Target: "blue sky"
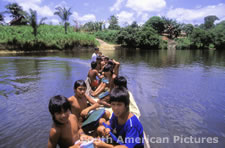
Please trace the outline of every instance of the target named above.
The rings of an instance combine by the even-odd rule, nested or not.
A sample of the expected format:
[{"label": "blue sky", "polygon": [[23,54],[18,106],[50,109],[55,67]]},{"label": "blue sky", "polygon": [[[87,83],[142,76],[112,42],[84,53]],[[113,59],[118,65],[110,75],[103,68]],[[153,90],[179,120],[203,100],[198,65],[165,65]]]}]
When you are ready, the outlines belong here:
[{"label": "blue sky", "polygon": [[[200,24],[204,22],[204,17],[210,15],[216,15],[220,20],[219,21],[225,20],[225,0],[62,0],[64,1],[56,0],[52,1],[48,0],[0,0],[0,12],[5,11],[5,7],[8,3],[17,2],[23,9],[27,11],[31,8],[34,10],[37,10],[39,17],[45,17],[49,18],[45,22],[49,23],[58,24],[61,20],[56,16],[54,16],[54,11],[57,6],[64,6],[67,8],[71,7],[71,12],[73,13],[70,17],[70,22],[73,23],[72,19],[73,20],[77,20],[81,24],[90,21],[106,21],[111,15],[115,15],[118,17],[120,25],[129,24],[136,20],[139,24],[143,24],[146,21],[152,16],[165,16],[169,18],[175,19],[179,22],[184,23]],[[6,15],[5,21],[7,22],[12,19]]]}]

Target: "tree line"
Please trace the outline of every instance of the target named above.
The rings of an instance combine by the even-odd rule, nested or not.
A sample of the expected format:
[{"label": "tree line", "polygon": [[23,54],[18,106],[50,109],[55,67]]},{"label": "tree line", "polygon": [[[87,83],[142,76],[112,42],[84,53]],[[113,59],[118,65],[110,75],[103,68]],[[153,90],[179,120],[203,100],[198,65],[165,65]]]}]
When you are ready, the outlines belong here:
[{"label": "tree line", "polygon": [[[111,15],[108,20],[109,25],[106,29],[106,22],[102,21],[92,22],[88,22],[83,25],[79,24],[78,20],[74,20],[75,25],[73,30],[76,32],[86,32],[94,35],[99,38],[112,43],[116,43],[120,44],[125,47],[133,48],[150,49],[160,49],[167,48],[167,41],[175,40],[176,44],[176,49],[208,49],[213,48],[220,49],[224,49],[225,45],[225,20],[215,25],[215,21],[220,19],[214,15],[210,15],[204,18],[204,23],[199,25],[185,24],[177,22],[176,20],[164,17],[154,16],[148,19],[143,25],[139,25],[134,21],[131,25],[127,25],[124,27],[118,26],[118,19],[115,15]],[[0,23],[4,25],[4,14],[9,13],[12,18],[10,25],[30,25],[33,29],[33,34],[36,38],[38,32],[37,29],[40,25],[44,24],[44,22],[47,18],[42,18],[40,22],[37,22],[37,12],[31,9],[27,12],[24,11],[21,6],[16,3],[12,3],[5,6],[7,11],[0,13]],[[61,20],[61,24],[64,26],[65,34],[67,34],[68,26],[70,26],[69,22],[69,18],[71,14],[71,8],[67,9],[63,7],[57,7],[53,15],[57,15]],[[166,39],[162,37],[166,37]]]}]

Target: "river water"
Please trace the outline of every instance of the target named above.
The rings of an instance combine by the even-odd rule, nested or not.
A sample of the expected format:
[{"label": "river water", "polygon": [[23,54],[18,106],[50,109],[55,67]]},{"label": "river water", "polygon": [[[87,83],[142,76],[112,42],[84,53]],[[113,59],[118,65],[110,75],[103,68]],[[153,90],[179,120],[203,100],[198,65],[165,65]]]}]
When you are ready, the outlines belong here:
[{"label": "river water", "polygon": [[[171,50],[134,51],[120,50],[115,51],[108,51],[103,53],[121,62],[120,75],[125,76],[128,80],[128,88],[133,94],[142,114],[140,119],[149,140],[152,148],[224,148],[225,142],[225,51],[181,50],[177,51]],[[73,93],[73,83],[79,79],[85,79],[90,66],[90,59],[92,52],[84,52],[22,54],[0,55],[0,148],[41,148],[47,146],[48,136],[52,121],[48,108],[49,98],[55,95],[61,94],[69,98]]]}]

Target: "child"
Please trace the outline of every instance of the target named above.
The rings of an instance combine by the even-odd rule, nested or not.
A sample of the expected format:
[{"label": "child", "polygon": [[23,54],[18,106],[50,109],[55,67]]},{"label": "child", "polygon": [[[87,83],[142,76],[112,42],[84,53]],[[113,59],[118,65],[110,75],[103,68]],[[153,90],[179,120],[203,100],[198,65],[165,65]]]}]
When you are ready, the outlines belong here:
[{"label": "child", "polygon": [[[122,145],[123,145],[129,148],[144,148],[143,135],[143,128],[140,122],[136,116],[129,111],[129,105],[130,101],[129,98],[129,94],[126,88],[122,87],[117,87],[112,90],[110,96],[110,102],[112,107],[113,113],[112,117],[108,123],[107,130],[102,130],[105,128],[102,125],[97,128],[99,134],[100,132],[100,135],[105,135],[109,134],[104,132],[106,131],[110,131],[121,141],[121,146],[117,146],[118,148],[123,146]],[[102,148],[113,147],[112,145],[102,142],[96,141],[94,143],[97,148],[100,147]]]},{"label": "child", "polygon": [[[85,118],[88,114],[88,112],[95,109],[99,107],[99,103],[98,105],[96,101],[95,101],[89,96],[85,94],[87,88],[86,85],[85,81],[81,80],[77,80],[74,84],[74,89],[75,95],[70,97],[69,99],[68,99],[71,105],[71,110],[74,115],[76,115],[77,119],[79,119],[80,123],[84,120],[81,118]],[[93,104],[90,106],[88,106],[87,100],[90,104]]]},{"label": "child", "polygon": [[[81,135],[83,134],[83,130],[79,127],[78,122],[78,120],[75,115],[71,114],[71,107],[66,97],[59,95],[51,98],[49,102],[49,110],[51,114],[53,121],[54,121],[52,127],[51,126],[48,142],[48,148],[56,148],[57,144],[61,147],[59,148],[67,148],[74,145],[75,142],[80,139]],[[74,148],[79,148],[79,145],[75,145]]]},{"label": "child", "polygon": [[97,76],[100,80],[100,77],[98,75],[98,71],[96,69],[97,63],[94,61],[92,61],[91,64],[91,68],[88,73],[88,76],[91,82],[92,83],[90,83],[92,90],[98,87],[99,83],[99,82],[96,78]]}]

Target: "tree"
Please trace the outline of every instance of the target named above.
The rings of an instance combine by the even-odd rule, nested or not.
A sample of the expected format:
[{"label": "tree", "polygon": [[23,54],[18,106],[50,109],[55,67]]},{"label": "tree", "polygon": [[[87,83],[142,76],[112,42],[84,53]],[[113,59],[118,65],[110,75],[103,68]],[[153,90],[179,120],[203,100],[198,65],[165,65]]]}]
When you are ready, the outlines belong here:
[{"label": "tree", "polygon": [[220,19],[218,17],[214,15],[211,15],[204,18],[204,25],[205,29],[212,29],[210,28],[214,27],[214,23],[217,19],[218,20]]},{"label": "tree", "polygon": [[138,41],[136,41],[138,45],[139,48],[148,49],[159,49],[160,43],[159,35],[157,34],[156,29],[155,31],[152,27],[146,26],[142,27],[137,33],[136,40]]},{"label": "tree", "polygon": [[47,19],[46,17],[42,18],[41,19],[39,23],[37,23],[37,12],[31,9],[30,10],[29,9],[30,13],[28,16],[29,23],[33,29],[33,33],[36,38],[37,34],[37,30],[39,26],[43,24],[43,21]]},{"label": "tree", "polygon": [[4,17],[3,13],[0,13],[0,24],[3,24],[4,22]]},{"label": "tree", "polygon": [[192,34],[194,27],[192,24],[186,24],[185,26],[184,24],[183,31],[188,35]]},{"label": "tree", "polygon": [[[26,19],[27,13],[24,11],[23,10],[21,6],[20,6],[16,3],[12,3],[5,6],[5,8],[9,11],[5,11],[6,13],[10,13],[11,15],[9,16],[13,18],[13,20],[9,23],[12,25],[23,25],[27,24],[27,20]],[[15,22],[17,23],[12,23]]]},{"label": "tree", "polygon": [[69,18],[69,16],[73,14],[70,12],[71,8],[68,9],[68,10],[64,7],[65,8],[59,7],[57,7],[56,10],[56,12],[54,12],[54,15],[58,15],[62,21],[62,23],[64,23],[65,34],[67,34],[67,27],[69,23],[68,24]]},{"label": "tree", "polygon": [[157,16],[154,16],[150,18],[144,25],[146,26],[150,26],[154,29],[160,34],[163,33],[164,29],[165,31],[165,24],[164,20]]},{"label": "tree", "polygon": [[189,36],[191,43],[192,48],[204,49],[208,49],[210,44],[213,43],[213,34],[209,31],[204,30],[200,28],[194,28],[194,29],[191,35]]},{"label": "tree", "polygon": [[108,21],[109,21],[109,27],[107,28],[114,30],[119,30],[120,28],[118,24],[118,18],[116,16],[112,15],[112,17],[111,15]]},{"label": "tree", "polygon": [[178,22],[177,24],[176,20],[171,19],[164,17],[162,17],[162,21],[163,20],[165,24],[164,23],[165,30],[163,31],[169,35],[169,38],[177,38],[181,32],[181,27],[182,27]]},{"label": "tree", "polygon": [[225,51],[225,21],[223,21],[221,22],[214,27],[212,31],[214,35],[213,42],[215,46],[216,49],[224,49]]}]

